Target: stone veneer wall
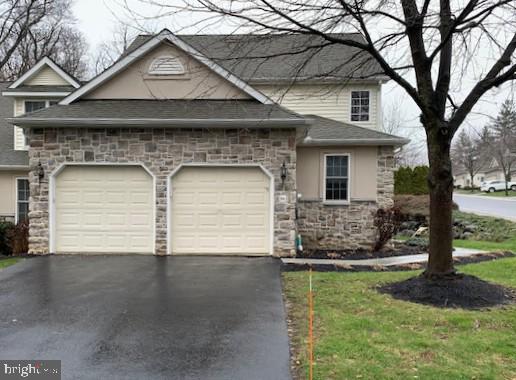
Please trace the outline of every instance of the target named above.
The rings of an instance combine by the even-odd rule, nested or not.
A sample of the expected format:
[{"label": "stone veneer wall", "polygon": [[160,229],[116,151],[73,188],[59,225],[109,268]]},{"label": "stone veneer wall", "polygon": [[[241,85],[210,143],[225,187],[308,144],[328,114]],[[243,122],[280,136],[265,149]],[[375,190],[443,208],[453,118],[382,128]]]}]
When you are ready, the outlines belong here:
[{"label": "stone veneer wall", "polygon": [[351,201],[349,205],[325,205],[320,201],[298,201],[298,211],[297,228],[303,239],[304,249],[343,249],[370,248],[374,241],[376,232],[373,222],[373,215],[379,207],[389,207],[393,205],[394,178],[394,166],[393,147],[378,147],[377,174],[377,201]]},{"label": "stone veneer wall", "polygon": [[[31,170],[29,176],[31,197],[29,206],[30,210],[29,252],[33,254],[49,254],[49,224],[48,179],[51,173],[63,163],[143,163],[156,177],[157,194],[156,227],[156,253],[163,256],[167,251],[167,176],[181,163],[244,164],[252,163],[261,164],[274,175],[275,192],[274,241],[274,256],[291,256],[295,254],[295,208],[296,194],[295,172],[296,162],[295,129],[165,129],[161,128],[145,129],[113,128],[115,129],[46,128],[29,130],[30,151],[29,156]],[[285,161],[289,175],[283,185],[280,178],[280,167]],[[45,171],[45,178],[39,183],[36,169],[39,162]]]}]

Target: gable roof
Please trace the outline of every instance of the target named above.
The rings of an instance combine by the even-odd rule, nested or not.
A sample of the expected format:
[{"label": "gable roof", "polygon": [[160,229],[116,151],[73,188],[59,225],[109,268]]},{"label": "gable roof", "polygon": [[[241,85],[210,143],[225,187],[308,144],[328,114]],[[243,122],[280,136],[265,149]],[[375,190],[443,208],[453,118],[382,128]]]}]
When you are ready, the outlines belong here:
[{"label": "gable roof", "polygon": [[276,104],[264,104],[254,100],[123,100],[81,100],[68,105],[56,105],[16,117],[7,120],[17,125],[30,127],[47,126],[59,127],[63,126],[92,127],[119,126],[157,127],[200,127],[204,128],[227,127],[294,127],[306,124],[305,118]]},{"label": "gable roof", "polygon": [[273,102],[266,96],[223,67],[213,61],[165,28],[158,34],[151,37],[123,57],[99,75],[77,90],[62,100],[60,104],[65,105],[70,104],[95,89],[131,64],[161,43],[167,41],[189,54],[238,88],[263,104],[272,104]]},{"label": "gable roof", "polygon": [[35,64],[31,69],[26,72],[9,86],[9,89],[16,89],[39,72],[44,66],[48,66],[73,87],[76,88],[80,88],[80,83],[70,75],[52,60],[48,57],[43,57],[40,61]]},{"label": "gable roof", "polygon": [[368,128],[358,126],[351,124],[345,123],[315,115],[303,115],[311,120],[311,125],[300,145],[304,146],[319,145],[372,145],[401,146],[410,142],[410,140],[404,138]]},{"label": "gable roof", "polygon": [[[29,163],[27,151],[20,151],[14,150],[14,127],[5,119],[13,114],[14,100],[11,98],[0,96],[0,169],[7,167],[11,168],[20,167],[28,167]],[[12,82],[0,82],[0,92],[6,89]]]},{"label": "gable roof", "polygon": [[[348,80],[387,80],[380,66],[370,55],[352,47],[329,42],[322,37],[304,34],[242,34],[222,35],[177,35],[184,41],[218,64],[242,79],[251,83],[276,83],[280,81],[311,81],[342,82]],[[129,55],[148,40],[153,38],[153,35],[139,35],[128,48],[123,56]],[[336,33],[331,35],[338,38],[344,38],[359,41],[364,41],[364,37],[358,33]]]}]

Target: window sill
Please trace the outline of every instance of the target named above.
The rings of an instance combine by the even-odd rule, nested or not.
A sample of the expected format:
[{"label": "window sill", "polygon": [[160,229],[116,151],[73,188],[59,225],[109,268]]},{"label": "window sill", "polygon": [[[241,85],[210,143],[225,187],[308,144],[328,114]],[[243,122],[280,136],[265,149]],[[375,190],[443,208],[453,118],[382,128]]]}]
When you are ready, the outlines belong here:
[{"label": "window sill", "polygon": [[350,201],[349,200],[341,201],[330,201],[324,200],[322,201],[323,205],[328,206],[338,206],[349,205],[350,203]]}]

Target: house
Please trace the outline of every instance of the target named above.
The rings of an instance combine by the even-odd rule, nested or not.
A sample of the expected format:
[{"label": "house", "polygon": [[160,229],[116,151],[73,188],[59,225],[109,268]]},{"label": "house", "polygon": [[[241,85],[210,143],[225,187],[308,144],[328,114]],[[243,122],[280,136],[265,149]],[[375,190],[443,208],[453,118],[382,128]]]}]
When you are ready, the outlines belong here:
[{"label": "house", "polygon": [[[334,45],[322,47],[320,39],[302,35],[192,35],[178,36],[165,29],[156,35],[140,35],[115,64],[82,86],[47,58],[5,89],[2,95],[14,99],[15,113],[10,119],[18,150],[28,146],[28,154],[18,162],[29,171],[9,171],[11,177],[27,176],[29,185],[30,252],[34,254],[65,253],[216,254],[293,256],[296,251],[296,235],[302,236],[306,247],[334,248],[369,246],[374,239],[373,212],[393,203],[393,150],[408,141],[379,131],[381,120],[381,87],[385,80],[376,64],[352,48]],[[356,33],[348,38],[363,38]]]},{"label": "house", "polygon": [[470,174],[466,171],[462,170],[457,170],[454,174],[454,186],[458,188],[472,188],[470,187],[479,188],[480,184],[486,180],[486,176],[487,168],[483,168],[474,175],[473,180],[473,185],[471,182],[471,178]]}]

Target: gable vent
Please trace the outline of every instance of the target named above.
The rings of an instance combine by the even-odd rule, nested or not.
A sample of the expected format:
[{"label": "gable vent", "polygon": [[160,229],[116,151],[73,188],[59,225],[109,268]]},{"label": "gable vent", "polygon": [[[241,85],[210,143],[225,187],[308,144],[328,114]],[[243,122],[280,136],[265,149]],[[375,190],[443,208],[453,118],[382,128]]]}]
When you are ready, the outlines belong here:
[{"label": "gable vent", "polygon": [[153,60],[151,64],[149,69],[148,74],[153,75],[177,75],[184,74],[185,70],[179,59],[172,56],[162,56],[164,57],[159,57]]}]

